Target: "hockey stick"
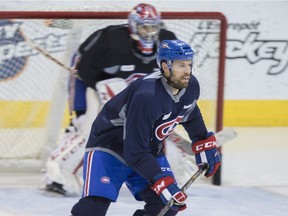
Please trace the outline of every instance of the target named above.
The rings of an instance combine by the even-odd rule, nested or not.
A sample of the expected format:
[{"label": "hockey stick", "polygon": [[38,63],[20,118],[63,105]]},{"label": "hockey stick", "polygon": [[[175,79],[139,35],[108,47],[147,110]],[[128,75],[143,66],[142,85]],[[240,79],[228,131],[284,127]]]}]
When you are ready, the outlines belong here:
[{"label": "hockey stick", "polygon": [[67,70],[71,75],[76,77],[77,75],[77,71],[74,69],[66,65],[65,64],[54,57],[45,50],[41,48],[26,37],[25,38],[25,42],[32,48],[36,50],[40,53],[43,54],[43,55],[57,64],[61,67]]},{"label": "hockey stick", "polygon": [[[206,163],[204,163],[203,166],[201,166],[191,178],[182,186],[181,191],[184,192],[188,189],[195,180],[208,168],[208,164]],[[157,216],[164,216],[166,213],[174,203],[175,202],[173,198],[170,199],[170,200],[158,214]]]}]

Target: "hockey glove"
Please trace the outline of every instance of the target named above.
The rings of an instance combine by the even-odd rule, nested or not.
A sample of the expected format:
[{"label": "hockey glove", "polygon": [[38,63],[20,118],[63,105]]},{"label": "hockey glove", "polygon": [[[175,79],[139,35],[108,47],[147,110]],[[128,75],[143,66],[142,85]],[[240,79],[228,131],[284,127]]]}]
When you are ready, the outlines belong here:
[{"label": "hockey glove", "polygon": [[152,180],[152,184],[153,184],[151,188],[155,191],[157,195],[159,195],[161,199],[165,205],[171,200],[169,199],[174,199],[174,203],[173,204],[170,208],[175,211],[181,211],[185,209],[186,209],[185,199],[186,200],[187,199],[187,195],[183,192],[180,189],[177,185],[174,178],[171,174],[163,172],[164,173],[157,174]]},{"label": "hockey glove", "polygon": [[192,143],[192,151],[194,152],[196,159],[196,164],[199,166],[203,165],[203,163],[208,163],[209,167],[205,175],[207,178],[213,175],[217,170],[220,165],[221,161],[221,157],[219,152],[218,152],[216,143],[216,139],[213,132],[208,132],[206,135],[204,140],[194,139]]}]

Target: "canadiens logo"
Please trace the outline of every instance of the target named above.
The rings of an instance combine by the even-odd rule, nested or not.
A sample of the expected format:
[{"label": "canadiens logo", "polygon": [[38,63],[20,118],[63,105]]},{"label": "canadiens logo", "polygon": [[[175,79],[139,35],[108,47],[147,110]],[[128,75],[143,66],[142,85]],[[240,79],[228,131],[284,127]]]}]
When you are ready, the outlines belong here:
[{"label": "canadiens logo", "polygon": [[155,131],[155,134],[158,140],[162,140],[170,134],[171,134],[176,127],[179,123],[183,117],[184,116],[178,116],[177,118],[168,122],[166,122],[158,126]]},{"label": "canadiens logo", "polygon": [[162,46],[162,48],[169,48],[169,45],[167,43],[163,43]]},{"label": "canadiens logo", "polygon": [[109,184],[110,182],[110,178],[106,176],[102,176],[104,177],[101,177],[100,181],[105,184]]}]

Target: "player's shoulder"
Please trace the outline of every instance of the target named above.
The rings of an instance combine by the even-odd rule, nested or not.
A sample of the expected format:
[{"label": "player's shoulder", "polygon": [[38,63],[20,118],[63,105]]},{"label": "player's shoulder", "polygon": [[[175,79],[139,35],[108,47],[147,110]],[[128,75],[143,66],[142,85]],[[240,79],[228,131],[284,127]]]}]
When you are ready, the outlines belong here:
[{"label": "player's shoulder", "polygon": [[109,41],[114,40],[118,41],[119,40],[121,41],[127,38],[128,31],[127,29],[127,25],[123,25],[125,24],[121,25],[111,25],[101,29],[99,29],[94,32],[80,45],[79,52],[82,54],[86,52],[86,51],[90,49],[94,46],[96,46],[100,44],[103,45],[109,44],[108,40]]},{"label": "player's shoulder", "polygon": [[155,72],[150,74],[143,77],[142,79],[148,81],[154,80],[155,81],[161,78],[161,74],[160,70],[159,70]]},{"label": "player's shoulder", "polygon": [[176,34],[175,36],[174,32],[171,31],[166,29],[161,29],[159,35],[160,42],[161,41],[165,39],[167,40],[171,40],[176,39]]},{"label": "player's shoulder", "polygon": [[92,40],[91,39],[95,40],[95,38],[103,39],[107,39],[112,37],[113,38],[118,38],[122,36],[120,35],[125,35],[122,37],[126,37],[129,32],[128,33],[128,29],[127,24],[123,24],[119,25],[110,25],[104,28],[98,30],[91,34],[88,40]]},{"label": "player's shoulder", "polygon": [[139,78],[134,81],[133,84],[135,83],[135,85],[142,86],[152,85],[157,81],[155,80],[159,80],[161,78],[161,74],[160,70],[152,73]]},{"label": "player's shoulder", "polygon": [[140,95],[146,98],[147,97],[149,97],[155,93],[155,88],[157,88],[157,84],[161,78],[161,72],[159,71],[152,73],[141,78],[139,78],[135,81],[133,83],[135,87],[135,94]]},{"label": "player's shoulder", "polygon": [[109,33],[113,32],[113,34],[116,30],[116,32],[127,31],[128,27],[128,25],[126,24],[120,24],[118,25],[110,25],[104,28],[103,31]]},{"label": "player's shoulder", "polygon": [[197,78],[192,74],[190,79],[189,82],[192,83],[199,85],[199,82]]},{"label": "player's shoulder", "polygon": [[108,26],[101,30],[102,32],[102,37],[107,38],[107,37],[111,38],[118,38],[119,39],[117,41],[121,40],[119,38],[123,37],[121,35],[124,37],[128,37],[126,36],[129,35],[128,26],[127,24],[122,24],[120,25],[112,25]]},{"label": "player's shoulder", "polygon": [[103,43],[105,43],[109,44],[111,48],[120,49],[120,46],[122,51],[131,49],[130,48],[129,43],[130,36],[129,35],[128,25],[125,24],[121,25],[113,25],[109,26],[103,31],[102,38]]},{"label": "player's shoulder", "polygon": [[191,77],[189,81],[189,84],[188,89],[191,89],[188,91],[199,92],[200,92],[200,85],[198,79],[193,75],[191,75]]}]

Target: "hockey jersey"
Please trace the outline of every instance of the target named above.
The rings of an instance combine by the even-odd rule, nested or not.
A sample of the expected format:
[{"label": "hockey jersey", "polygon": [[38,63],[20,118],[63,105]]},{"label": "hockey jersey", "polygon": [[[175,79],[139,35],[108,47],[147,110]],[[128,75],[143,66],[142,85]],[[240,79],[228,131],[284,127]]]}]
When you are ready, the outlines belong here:
[{"label": "hockey jersey", "polygon": [[96,82],[107,79],[117,77],[123,78],[125,79],[132,75],[138,76],[140,74],[144,75],[158,70],[156,59],[156,52],[160,42],[165,39],[171,40],[176,38],[175,33],[161,28],[159,35],[159,39],[154,46],[154,52],[150,55],[144,55],[136,50],[136,42],[131,39],[127,25],[115,25],[113,26],[109,26],[103,29],[97,31],[87,38],[87,40],[80,46],[79,51],[81,58],[77,66],[78,74],[87,86],[95,88]]},{"label": "hockey jersey", "polygon": [[125,89],[107,102],[93,123],[89,139],[86,147],[86,151],[99,150],[107,152],[118,158],[131,167],[147,179],[150,179],[160,172],[161,170],[155,158],[159,155],[163,154],[163,147],[162,142],[175,128],[178,124],[182,124],[188,133],[191,140],[196,137],[201,137],[205,135],[207,130],[197,104],[200,92],[199,84],[196,78],[192,75],[187,88],[181,89],[177,95],[173,97],[171,88],[166,82],[159,71],[136,80]]}]

